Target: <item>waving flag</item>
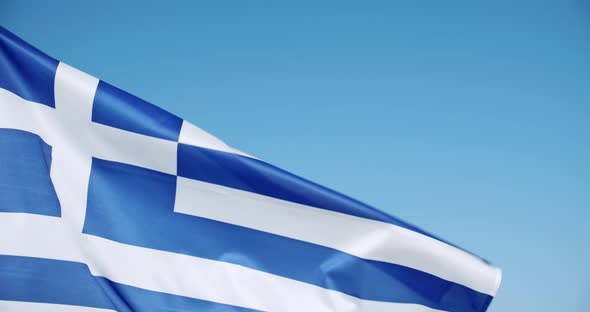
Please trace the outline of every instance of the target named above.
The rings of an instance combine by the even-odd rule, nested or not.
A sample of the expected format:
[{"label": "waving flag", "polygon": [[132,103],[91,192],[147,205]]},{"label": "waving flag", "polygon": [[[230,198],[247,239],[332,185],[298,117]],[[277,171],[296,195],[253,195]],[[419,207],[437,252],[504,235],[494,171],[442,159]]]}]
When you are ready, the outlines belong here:
[{"label": "waving flag", "polygon": [[500,270],[471,254],[372,207],[280,169],[233,148],[190,123],[120,89],[51,58],[0,27],[0,311],[394,311],[406,312],[429,311],[486,311],[500,284]]}]

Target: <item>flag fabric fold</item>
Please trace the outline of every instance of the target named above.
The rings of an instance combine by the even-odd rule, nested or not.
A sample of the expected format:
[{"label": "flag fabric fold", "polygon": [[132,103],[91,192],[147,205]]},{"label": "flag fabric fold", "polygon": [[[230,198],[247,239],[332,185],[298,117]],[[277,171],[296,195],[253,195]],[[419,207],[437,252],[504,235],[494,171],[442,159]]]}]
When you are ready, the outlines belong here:
[{"label": "flag fabric fold", "polygon": [[398,311],[402,312],[435,311],[481,312],[488,308],[500,284],[501,271],[484,260],[430,234],[370,206],[295,175],[231,147],[191,123],[118,88],[56,60],[0,27],[0,310],[5,311]]}]

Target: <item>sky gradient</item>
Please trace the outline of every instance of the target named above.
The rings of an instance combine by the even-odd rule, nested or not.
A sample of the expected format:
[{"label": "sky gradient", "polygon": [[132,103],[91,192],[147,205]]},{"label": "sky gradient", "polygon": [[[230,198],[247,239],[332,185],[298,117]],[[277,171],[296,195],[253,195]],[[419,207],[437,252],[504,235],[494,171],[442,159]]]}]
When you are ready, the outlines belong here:
[{"label": "sky gradient", "polygon": [[166,5],[153,6],[131,1],[25,1],[7,0],[0,2],[0,24],[53,57],[137,95],[204,128],[236,148],[382,209],[479,255],[504,269],[503,283],[489,311],[590,312],[590,142],[590,1],[494,1],[482,4],[471,1],[413,1],[409,4],[393,4],[389,1],[335,2],[297,1],[290,4],[266,1],[172,1]]}]

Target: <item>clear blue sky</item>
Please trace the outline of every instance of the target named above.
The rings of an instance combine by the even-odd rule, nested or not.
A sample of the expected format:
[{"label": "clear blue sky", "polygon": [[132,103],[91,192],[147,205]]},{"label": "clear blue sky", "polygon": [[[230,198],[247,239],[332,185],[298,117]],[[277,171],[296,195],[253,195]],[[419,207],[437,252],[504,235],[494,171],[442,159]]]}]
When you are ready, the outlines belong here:
[{"label": "clear blue sky", "polygon": [[239,1],[175,2],[157,6],[119,1],[29,1],[3,0],[0,4],[0,24],[51,55],[171,111],[209,131],[234,146],[284,168],[362,200],[413,223],[482,256],[504,268],[504,281],[490,311],[590,311],[590,50],[590,1],[490,1],[486,2],[406,1],[411,4],[366,1],[308,2]]}]

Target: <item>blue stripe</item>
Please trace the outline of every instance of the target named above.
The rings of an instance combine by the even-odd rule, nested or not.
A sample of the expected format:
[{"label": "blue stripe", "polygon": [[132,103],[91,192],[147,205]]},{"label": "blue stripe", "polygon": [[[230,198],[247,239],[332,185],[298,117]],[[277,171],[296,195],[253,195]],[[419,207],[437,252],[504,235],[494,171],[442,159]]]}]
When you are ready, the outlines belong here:
[{"label": "blue stripe", "polygon": [[92,121],[117,128],[137,133],[173,141],[178,140],[182,123],[182,119],[156,106],[111,85],[100,80],[93,103]]},{"label": "blue stripe", "polygon": [[4,300],[38,302],[85,306],[99,308],[113,308],[109,298],[105,296],[102,290],[88,270],[86,266],[80,263],[14,256],[0,256],[0,299]]},{"label": "blue stripe", "polygon": [[414,303],[449,311],[481,311],[490,301],[492,297],[417,270],[393,264],[367,260],[330,248],[217,221],[173,212],[176,187],[175,176],[135,166],[97,159],[93,159],[89,185],[86,217],[83,232],[128,244],[233,263],[342,292],[363,299],[394,302]]},{"label": "blue stripe", "polygon": [[[96,277],[92,275],[85,264],[75,262],[16,256],[0,256],[0,300],[20,301],[74,305],[115,310],[123,312],[130,311],[210,311],[214,312],[231,311],[254,311],[248,309],[191,298],[147,290],[113,282],[103,277]],[[208,281],[195,281],[195,283],[205,283]]]},{"label": "blue stripe", "polygon": [[243,156],[200,147],[183,144],[179,144],[177,156],[177,174],[180,176],[242,190],[306,205],[391,224],[399,226],[435,239],[472,254],[474,254],[462,248],[357,200],[305,179],[275,166],[259,160]]},{"label": "blue stripe", "polygon": [[59,62],[33,47],[4,28],[0,26],[0,87],[8,90],[27,100],[46,105],[51,107],[55,107],[54,93],[54,85],[55,75]]},{"label": "blue stripe", "polygon": [[0,212],[23,212],[57,217],[61,216],[61,208],[57,195],[50,177],[51,157],[52,150],[51,146],[45,143],[38,135],[28,132],[12,129],[0,129]]}]

